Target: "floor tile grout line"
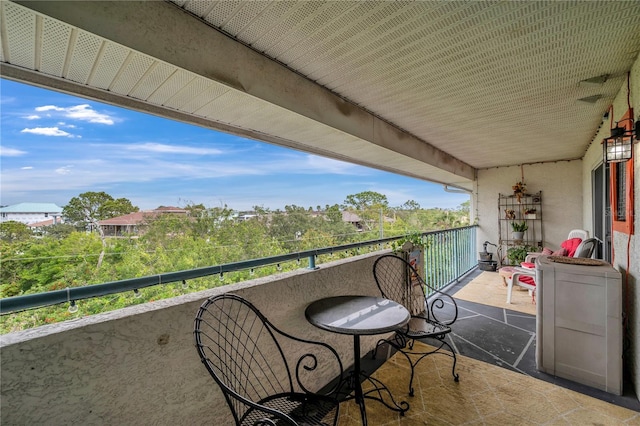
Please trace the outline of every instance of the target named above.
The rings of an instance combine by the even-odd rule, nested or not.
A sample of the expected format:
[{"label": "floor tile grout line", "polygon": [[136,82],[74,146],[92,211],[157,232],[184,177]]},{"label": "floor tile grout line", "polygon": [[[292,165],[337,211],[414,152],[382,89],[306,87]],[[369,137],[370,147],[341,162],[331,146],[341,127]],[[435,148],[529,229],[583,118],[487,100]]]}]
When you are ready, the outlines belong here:
[{"label": "floor tile grout line", "polygon": [[448,339],[450,342],[453,350],[455,354],[460,354],[460,352],[455,343],[454,339],[449,336],[449,339]]},{"label": "floor tile grout line", "polygon": [[507,323],[483,314],[478,312],[476,312],[466,308],[462,308],[464,309],[475,314],[475,315],[467,317],[461,318],[459,319],[462,320],[472,318],[476,316],[481,316],[493,321],[501,323],[527,333],[535,335],[535,332]]},{"label": "floor tile grout line", "polygon": [[[529,377],[532,377],[524,371],[514,366],[508,362],[478,346],[472,342],[454,333],[451,333],[455,336],[466,343],[485,353],[496,360],[497,360],[511,367],[518,372],[525,375]],[[468,357],[472,359],[474,358],[472,357]],[[495,367],[499,367],[501,366],[497,366]]]},{"label": "floor tile grout line", "polygon": [[521,353],[514,363],[514,369],[515,367],[516,369],[520,362],[523,358],[526,353],[534,340],[536,336],[535,334],[532,334],[528,342],[525,346]]},{"label": "floor tile grout line", "polygon": [[[536,317],[536,315],[526,314],[511,314],[507,313],[506,315],[510,317],[527,318],[531,318],[531,316]],[[505,311],[507,311],[506,308]]]},{"label": "floor tile grout line", "polygon": [[[502,308],[497,306],[484,304],[479,302],[473,302],[464,300],[465,302],[473,304],[482,306],[486,308],[491,308],[504,311],[508,316],[519,316],[524,317],[531,316],[536,317],[536,314],[531,314],[506,308]],[[467,310],[472,312],[476,312],[472,308],[466,307],[461,304],[457,304],[459,310]]]}]

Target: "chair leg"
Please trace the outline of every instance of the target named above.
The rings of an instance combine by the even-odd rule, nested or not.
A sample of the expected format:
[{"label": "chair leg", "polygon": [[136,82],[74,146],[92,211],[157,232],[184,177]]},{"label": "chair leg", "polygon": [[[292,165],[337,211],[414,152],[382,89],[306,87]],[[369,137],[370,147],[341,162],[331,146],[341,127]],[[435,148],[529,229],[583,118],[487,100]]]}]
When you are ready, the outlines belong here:
[{"label": "chair leg", "polygon": [[415,367],[419,361],[419,360],[414,363],[407,352],[400,350],[398,351],[403,354],[407,359],[409,363],[411,370],[411,372],[409,384],[409,396],[413,397],[414,396],[414,392],[413,383],[415,371]]},{"label": "chair leg", "polygon": [[[439,347],[433,351],[427,353],[420,357],[416,363],[417,364],[420,360],[428,355],[438,353],[449,356],[453,358],[452,373],[455,382],[459,382],[459,375],[455,371],[457,363],[457,355],[450,344],[443,339],[445,338],[441,339],[437,339],[440,343]],[[440,350],[445,346],[448,348],[452,355],[450,355]]]},{"label": "chair leg", "polygon": [[453,349],[450,344],[443,340],[442,343],[448,347],[452,354],[453,361],[452,372],[453,377],[455,382],[459,382],[459,376],[455,371],[456,366],[457,362],[457,355],[455,351]]},{"label": "chair leg", "polygon": [[[424,353],[417,353],[410,350],[399,350],[407,359],[411,368],[411,374],[409,384],[409,395],[414,396],[413,382],[415,373],[415,368],[422,359],[429,355],[437,353],[449,356],[453,358],[452,375],[455,382],[459,382],[459,375],[455,371],[457,363],[457,355],[450,344],[444,340],[432,338],[439,341],[440,345],[435,350]],[[416,355],[420,355],[415,362],[410,358],[409,354]],[[446,346],[452,354],[450,355],[440,350]],[[413,348],[414,339],[408,345],[409,348]]]},{"label": "chair leg", "polygon": [[414,340],[407,341],[403,336],[396,334],[393,338],[388,340],[382,339],[377,342],[376,346],[372,352],[372,359],[376,358],[377,351],[380,346],[384,344],[388,344],[394,348],[406,358],[410,366],[411,370],[411,374],[409,384],[409,395],[412,396],[414,395],[414,390],[412,386],[413,381],[415,372],[414,371],[415,366],[417,363],[413,363],[409,355],[413,346]]},{"label": "chair leg", "polygon": [[512,293],[513,283],[513,278],[509,281],[508,285],[507,294],[507,299],[506,303],[509,304],[511,304]]},{"label": "chair leg", "polygon": [[382,339],[378,341],[373,351],[372,352],[372,359],[375,360],[376,358],[378,347],[386,343],[388,343],[387,340]]}]

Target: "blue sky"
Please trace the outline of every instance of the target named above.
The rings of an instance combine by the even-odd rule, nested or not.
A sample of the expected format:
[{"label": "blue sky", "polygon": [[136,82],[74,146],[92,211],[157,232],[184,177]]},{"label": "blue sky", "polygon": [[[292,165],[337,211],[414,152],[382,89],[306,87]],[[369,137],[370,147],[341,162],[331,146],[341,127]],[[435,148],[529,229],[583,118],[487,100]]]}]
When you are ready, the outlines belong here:
[{"label": "blue sky", "polygon": [[288,205],[308,207],[342,204],[348,195],[366,191],[374,191],[386,195],[391,206],[397,206],[414,199],[424,208],[454,208],[470,198],[466,195],[448,193],[439,185],[280,147],[261,142],[165,119],[0,78],[0,162],[0,204],[9,205],[25,202],[51,202],[63,207],[72,197],[88,191],[103,191],[116,198],[127,198],[140,209],[152,209],[161,205],[182,206],[193,203],[213,207],[227,206],[237,210],[250,210],[254,205],[276,210]]}]

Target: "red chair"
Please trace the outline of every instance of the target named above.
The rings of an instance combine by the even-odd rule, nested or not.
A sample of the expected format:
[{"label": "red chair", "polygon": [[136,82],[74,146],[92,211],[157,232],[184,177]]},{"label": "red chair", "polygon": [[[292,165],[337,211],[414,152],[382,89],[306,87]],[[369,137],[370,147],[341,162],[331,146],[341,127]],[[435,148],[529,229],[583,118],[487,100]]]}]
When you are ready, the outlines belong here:
[{"label": "red chair", "polygon": [[569,233],[566,240],[561,243],[561,248],[556,251],[546,248],[541,252],[529,252],[524,262],[535,264],[535,258],[541,255],[553,255],[575,257],[586,257],[584,256],[575,256],[578,248],[582,242],[588,240],[588,230],[573,229]]},{"label": "red chair", "polygon": [[536,288],[535,279],[535,268],[523,267],[515,267],[511,276],[507,281],[508,285],[507,294],[507,304],[511,303],[513,285],[517,285],[524,288],[528,289],[529,293],[532,297],[532,303],[535,303],[535,292]]},{"label": "red chair", "polygon": [[[507,281],[508,288],[507,295],[507,304],[511,303],[513,284],[528,289],[532,298],[532,303],[535,303],[535,294],[536,288],[535,277],[536,273],[535,266],[535,258],[546,253],[543,252],[532,258],[528,257],[521,265],[521,267],[515,267],[511,276]],[[595,252],[599,241],[597,238],[588,238],[584,240],[577,238],[571,238],[562,243],[563,249],[567,251],[566,256],[577,258],[591,258]]]}]

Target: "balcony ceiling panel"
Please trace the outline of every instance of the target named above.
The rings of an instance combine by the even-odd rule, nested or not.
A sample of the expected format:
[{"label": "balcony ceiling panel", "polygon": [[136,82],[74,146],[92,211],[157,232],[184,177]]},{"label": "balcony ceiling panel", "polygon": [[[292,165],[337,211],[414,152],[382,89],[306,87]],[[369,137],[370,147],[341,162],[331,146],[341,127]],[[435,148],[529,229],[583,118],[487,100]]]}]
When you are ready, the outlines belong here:
[{"label": "balcony ceiling panel", "polygon": [[[2,71],[4,76],[285,146],[432,181],[470,189],[475,169],[526,163],[582,158],[614,97],[626,82],[626,75],[640,51],[640,1],[515,2],[481,1],[232,1],[176,0],[169,2],[73,2],[2,1]],[[601,75],[609,75],[601,85],[580,82]],[[595,95],[601,97],[592,103],[578,100]]]}]

